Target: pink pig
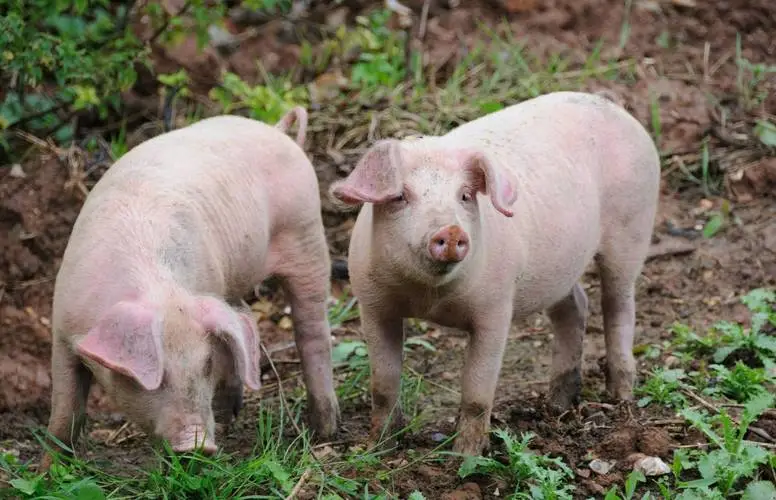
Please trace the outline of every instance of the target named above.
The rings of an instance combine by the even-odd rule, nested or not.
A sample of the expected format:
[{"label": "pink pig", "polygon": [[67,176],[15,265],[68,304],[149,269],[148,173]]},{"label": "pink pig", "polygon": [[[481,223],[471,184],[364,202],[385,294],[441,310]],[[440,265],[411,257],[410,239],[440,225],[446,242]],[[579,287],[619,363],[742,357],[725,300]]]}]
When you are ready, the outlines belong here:
[{"label": "pink pig", "polygon": [[[154,138],[134,148],[109,169],[88,196],[74,227],[57,276],[53,304],[52,405],[48,431],[66,444],[75,443],[83,424],[87,397],[94,378],[126,414],[150,435],[167,440],[176,452],[200,449],[207,453],[215,453],[214,420],[228,422],[241,408],[243,383],[253,390],[260,389],[259,338],[255,317],[241,306],[243,297],[270,274],[279,277],[292,308],[296,342],[301,357],[313,431],[326,438],[336,432],[339,409],[333,385],[330,336],[326,307],[329,283],[330,261],[321,217],[318,184],[314,170],[303,149],[307,115],[303,108],[294,108],[274,126],[238,116],[213,117]],[[284,133],[295,117],[299,131],[296,143]],[[47,470],[53,457],[45,453],[40,467]]]},{"label": "pink pig", "polygon": [[401,140],[382,140],[369,149],[347,178],[332,185],[331,194],[345,204],[362,205],[349,244],[349,271],[353,291],[360,304],[362,326],[371,361],[372,441],[403,423],[398,399],[402,364],[403,318],[413,317],[468,331],[471,335],[462,376],[462,397],[453,451],[475,456],[487,448],[490,414],[511,321],[545,309],[555,329],[549,400],[553,409],[562,410],[578,401],[581,388],[581,356],[589,302],[579,282],[588,263],[595,257],[600,272],[607,358],[607,388],[615,398],[631,399],[636,366],[632,352],[635,322],[634,286],[648,252],[658,199],[660,171],[659,156],[647,131],[622,108],[601,97],[585,93],[558,92],[531,99],[462,125],[445,135]]}]

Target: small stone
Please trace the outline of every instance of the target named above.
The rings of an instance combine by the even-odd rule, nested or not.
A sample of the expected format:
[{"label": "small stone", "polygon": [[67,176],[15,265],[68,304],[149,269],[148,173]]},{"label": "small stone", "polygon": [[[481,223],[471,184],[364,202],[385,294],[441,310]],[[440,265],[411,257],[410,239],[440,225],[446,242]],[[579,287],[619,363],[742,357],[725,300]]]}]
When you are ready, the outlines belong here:
[{"label": "small stone", "polygon": [[326,445],[321,448],[313,449],[312,454],[317,460],[321,460],[326,457],[335,453],[334,449],[330,445]]},{"label": "small stone", "polygon": [[645,456],[634,463],[634,470],[639,470],[646,476],[655,476],[667,474],[671,471],[670,467],[658,457],[650,456]]},{"label": "small stone", "polygon": [[325,15],[324,23],[331,28],[337,28],[346,24],[349,13],[349,9],[343,6],[332,10]]},{"label": "small stone", "polygon": [[590,470],[586,469],[576,469],[575,472],[578,476],[580,476],[584,478],[589,478],[590,476]]},{"label": "small stone", "polygon": [[90,432],[89,436],[91,440],[101,443],[106,443],[109,438],[113,433],[114,431],[110,429],[95,429]]},{"label": "small stone", "polygon": [[207,29],[211,44],[217,49],[226,52],[230,52],[236,49],[239,45],[239,41],[237,37],[228,31],[216,25],[210,25]]},{"label": "small stone", "polygon": [[437,477],[443,474],[442,470],[438,468],[430,466],[426,464],[422,464],[417,468],[417,473],[427,479],[432,479]]},{"label": "small stone", "polygon": [[616,462],[612,461],[608,461],[597,459],[593,459],[589,464],[589,468],[594,472],[601,475],[605,475],[612,469]]},{"label": "small stone", "polygon": [[293,322],[289,316],[283,316],[278,323],[278,327],[284,330],[291,330],[293,325]]},{"label": "small stone", "polygon": [[664,364],[666,368],[672,368],[680,365],[680,361],[678,357],[671,355],[670,355],[665,359]]},{"label": "small stone", "polygon": [[17,164],[13,164],[10,170],[9,175],[12,177],[16,178],[23,179],[27,177],[27,175],[20,164],[16,163]]},{"label": "small stone", "polygon": [[445,441],[445,440],[449,437],[444,434],[439,432],[434,432],[431,436],[432,441],[437,443]]}]

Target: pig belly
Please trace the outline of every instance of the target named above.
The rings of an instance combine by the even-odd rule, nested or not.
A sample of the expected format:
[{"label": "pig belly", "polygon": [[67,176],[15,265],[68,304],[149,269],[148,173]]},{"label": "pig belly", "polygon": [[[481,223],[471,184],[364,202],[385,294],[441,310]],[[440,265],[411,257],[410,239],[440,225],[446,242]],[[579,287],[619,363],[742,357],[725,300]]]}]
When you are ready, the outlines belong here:
[{"label": "pig belly", "polygon": [[[544,245],[538,245],[532,248],[521,272],[513,279],[515,294],[513,302],[515,317],[523,317],[533,313],[545,310],[566,297],[573,287],[582,277],[588,266],[598,252],[600,232],[595,230],[598,221],[585,221],[589,224],[582,224],[564,234],[571,236],[564,245],[557,241],[546,240]],[[553,251],[546,251],[550,247]]]}]

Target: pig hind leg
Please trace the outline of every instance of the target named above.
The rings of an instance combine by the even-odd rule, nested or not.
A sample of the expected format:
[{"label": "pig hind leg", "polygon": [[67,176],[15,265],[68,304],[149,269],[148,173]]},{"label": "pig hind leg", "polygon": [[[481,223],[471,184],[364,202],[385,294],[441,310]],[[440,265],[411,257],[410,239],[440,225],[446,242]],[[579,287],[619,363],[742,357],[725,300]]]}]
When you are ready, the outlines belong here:
[{"label": "pig hind leg", "polygon": [[[64,342],[55,339],[52,350],[52,398],[51,411],[48,427],[48,432],[64,444],[72,447],[77,441],[85,420],[87,400],[92,381],[92,374],[81,362],[80,360]],[[53,457],[45,452],[39,469],[46,470],[50,465]],[[49,443],[55,449],[59,449],[55,443]]]},{"label": "pig hind leg", "polygon": [[333,372],[331,350],[331,336],[327,313],[327,304],[330,268],[325,237],[321,229],[302,233],[309,236],[295,238],[290,246],[284,246],[286,258],[282,268],[277,273],[285,294],[291,305],[295,336],[295,340],[301,359],[304,382],[308,392],[308,407],[311,425],[316,435],[322,438],[329,438],[336,432],[339,415],[339,408],[333,384]]},{"label": "pig hind leg", "polygon": [[596,257],[601,281],[601,301],[607,357],[606,383],[609,394],[618,400],[631,400],[636,371],[635,360],[633,353],[636,315],[635,294],[636,280],[641,272],[650,244],[652,224],[649,211],[645,211],[638,216],[633,218],[629,227],[620,228],[605,236],[599,253]]},{"label": "pig hind leg", "polygon": [[574,404],[578,402],[581,391],[581,367],[583,348],[583,340],[587,323],[588,299],[581,285],[577,283],[565,298],[548,309],[547,313],[553,325],[554,331],[553,349],[549,401],[550,408],[558,412],[564,411]]}]

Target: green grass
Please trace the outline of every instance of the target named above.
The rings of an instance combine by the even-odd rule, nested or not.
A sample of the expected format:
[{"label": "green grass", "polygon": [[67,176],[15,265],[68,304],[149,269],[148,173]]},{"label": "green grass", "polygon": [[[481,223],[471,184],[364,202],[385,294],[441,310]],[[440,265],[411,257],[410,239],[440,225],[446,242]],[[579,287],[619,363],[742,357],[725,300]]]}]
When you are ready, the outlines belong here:
[{"label": "green grass", "polygon": [[[776,495],[776,485],[773,481],[776,456],[773,449],[744,438],[759,416],[775,406],[776,380],[776,294],[773,290],[755,289],[740,299],[751,311],[751,327],[728,321],[717,321],[705,335],[699,335],[686,325],[674,324],[672,330],[675,336],[672,342],[662,347],[679,360],[681,366],[673,369],[655,368],[637,390],[641,397],[639,405],[659,404],[679,409],[677,414],[708,438],[708,447],[675,450],[670,481],[663,480],[658,486],[664,498],[687,499],[743,498],[752,500]],[[743,406],[739,416],[733,416],[727,408]]]},{"label": "green grass", "polygon": [[[157,445],[150,465],[139,467],[122,465],[120,471],[100,460],[61,457],[47,476],[35,472],[10,454],[0,455],[0,472],[6,475],[9,488],[0,491],[0,497],[100,499],[105,498],[285,498],[300,483],[318,498],[395,498],[395,480],[423,464],[449,463],[451,435],[431,451],[406,450],[403,461],[397,466],[391,451],[378,446],[371,450],[356,442],[343,451],[323,453],[320,446],[313,443],[301,422],[304,390],[288,398],[290,408],[276,398],[261,400],[255,420],[255,447],[245,456],[221,452],[213,458],[194,454],[177,457]],[[774,355],[771,329],[776,326],[776,298],[772,291],[756,289],[740,299],[752,312],[751,328],[728,322],[717,322],[704,337],[681,325],[674,325],[674,341],[655,349],[673,354],[690,353],[688,357],[679,357],[681,367],[666,369],[657,366],[638,388],[640,406],[659,405],[674,407],[687,426],[696,428],[707,438],[707,446],[676,449],[667,476],[647,478],[637,470],[627,476],[623,485],[612,485],[605,494],[607,500],[733,498],[756,500],[776,490],[772,481],[776,460],[776,453],[746,437],[762,412],[774,407]],[[457,468],[457,477],[464,481],[479,477],[498,488],[507,499],[571,499],[575,489],[575,472],[560,458],[539,455],[530,449],[534,433],[515,434],[507,428],[494,428],[493,433],[499,442],[490,456],[465,458]],[[338,388],[338,395],[345,406],[357,398],[366,403],[369,360],[362,340],[343,340],[333,349],[338,376],[345,378]],[[420,403],[428,387],[423,375],[406,366],[402,378],[402,403],[408,423],[398,434],[416,432],[425,421]],[[331,318],[355,319],[356,303],[347,293],[331,307]],[[422,338],[410,336],[404,344],[407,357],[436,348]],[[741,362],[742,357],[760,361],[751,366]],[[419,490],[408,497],[425,498]],[[299,426],[303,431],[298,435],[292,430]],[[707,403],[698,407],[699,398]]]}]

